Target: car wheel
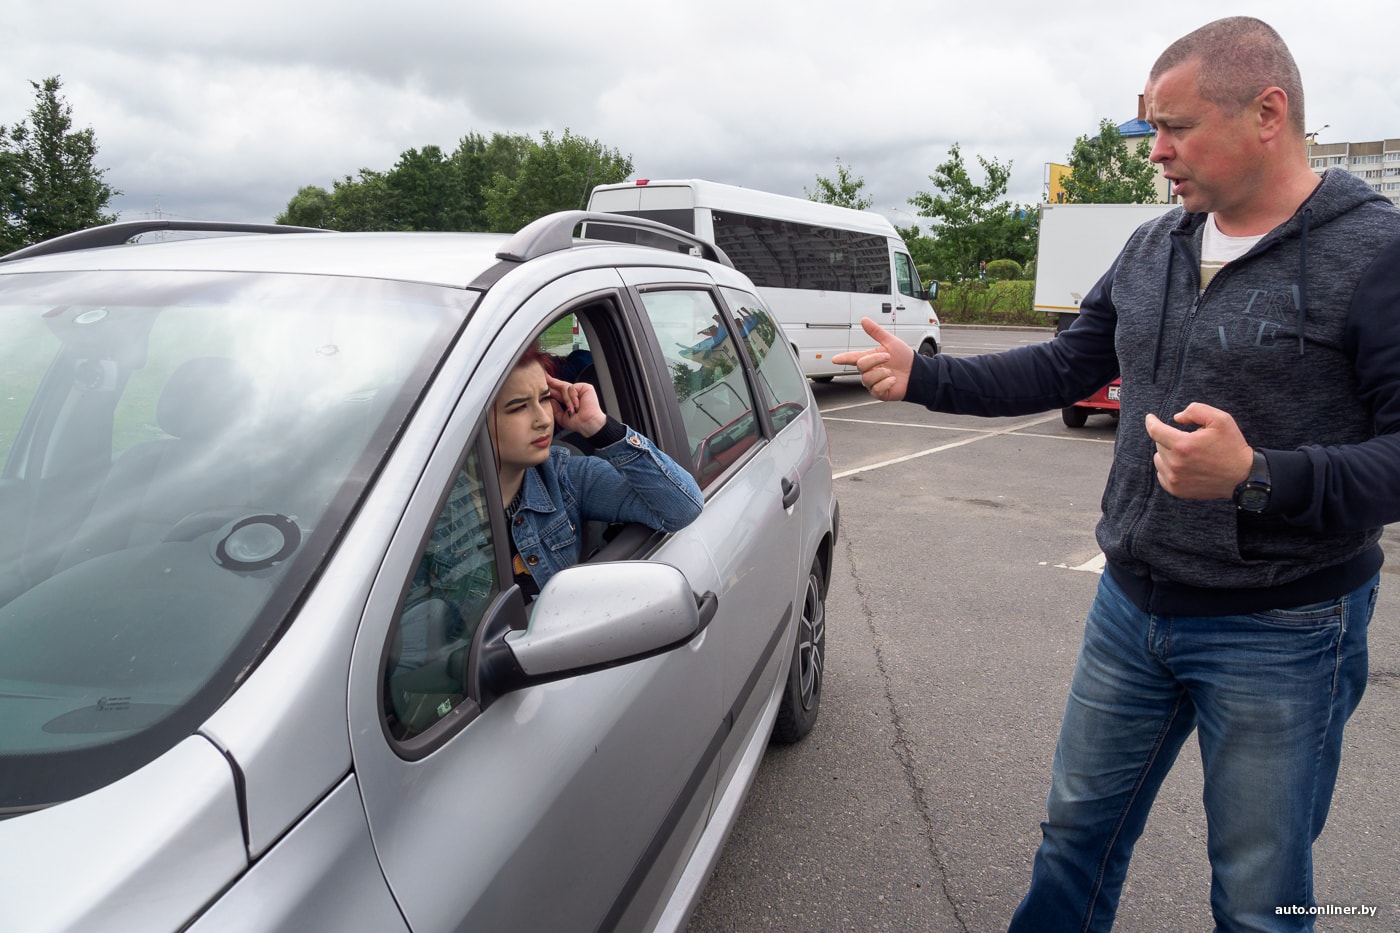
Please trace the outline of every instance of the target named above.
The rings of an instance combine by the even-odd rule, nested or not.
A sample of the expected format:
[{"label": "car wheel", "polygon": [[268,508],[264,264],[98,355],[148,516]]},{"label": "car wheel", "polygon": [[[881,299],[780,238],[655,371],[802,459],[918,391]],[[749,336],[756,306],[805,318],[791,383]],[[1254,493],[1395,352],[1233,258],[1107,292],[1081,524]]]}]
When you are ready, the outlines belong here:
[{"label": "car wheel", "polygon": [[1062,409],[1062,420],[1065,425],[1072,428],[1080,428],[1085,426],[1089,413],[1088,409],[1078,406],[1070,406]]},{"label": "car wheel", "polygon": [[825,375],[821,376],[816,376],[810,377],[813,382],[823,384],[832,382],[835,379],[834,375]]},{"label": "car wheel", "polygon": [[773,741],[780,744],[790,744],[798,741],[810,732],[817,718],[823,685],[825,653],[825,614],[821,564],[815,560],[806,582],[793,657],[784,694],[773,730]]},{"label": "car wheel", "polygon": [[938,351],[937,345],[931,340],[925,340],[921,345],[918,352],[921,356],[930,357],[937,355]]}]

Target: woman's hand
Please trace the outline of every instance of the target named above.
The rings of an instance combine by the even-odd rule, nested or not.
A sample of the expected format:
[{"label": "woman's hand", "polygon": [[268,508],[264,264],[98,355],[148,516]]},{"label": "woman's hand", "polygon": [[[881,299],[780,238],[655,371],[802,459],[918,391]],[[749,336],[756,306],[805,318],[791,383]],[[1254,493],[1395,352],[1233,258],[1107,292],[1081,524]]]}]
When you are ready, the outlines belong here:
[{"label": "woman's hand", "polygon": [[586,438],[590,437],[606,425],[607,419],[600,406],[596,391],[589,383],[569,383],[547,375],[546,379],[554,406],[556,423],[565,429],[574,431]]}]

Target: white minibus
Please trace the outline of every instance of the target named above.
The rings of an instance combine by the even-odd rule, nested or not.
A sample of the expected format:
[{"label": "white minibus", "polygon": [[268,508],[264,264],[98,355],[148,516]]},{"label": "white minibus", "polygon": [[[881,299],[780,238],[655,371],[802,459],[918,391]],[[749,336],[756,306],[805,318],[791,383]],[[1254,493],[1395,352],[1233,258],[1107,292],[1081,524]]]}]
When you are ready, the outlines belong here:
[{"label": "white minibus", "polygon": [[[941,347],[940,325],[906,245],[890,222],[878,214],[702,180],[639,181],[595,187],[587,210],[638,216],[668,224],[714,243],[754,282],[784,330],[806,375],[821,382],[855,369],[831,364],[832,357],[854,346],[860,348],[871,345],[858,322],[868,316],[924,355],[935,355]],[[632,242],[649,236],[642,230],[586,224],[583,236]]]}]

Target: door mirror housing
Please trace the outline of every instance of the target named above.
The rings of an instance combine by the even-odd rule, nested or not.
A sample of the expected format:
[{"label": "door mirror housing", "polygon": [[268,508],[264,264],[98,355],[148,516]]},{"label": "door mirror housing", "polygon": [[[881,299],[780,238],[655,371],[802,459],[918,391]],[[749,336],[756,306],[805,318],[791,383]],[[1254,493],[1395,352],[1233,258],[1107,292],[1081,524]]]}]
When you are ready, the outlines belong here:
[{"label": "door mirror housing", "polygon": [[535,602],[527,629],[508,633],[504,639],[525,676],[532,679],[621,664],[658,654],[686,643],[701,630],[698,602],[684,574],[670,565],[641,561],[572,565],[551,577]]}]

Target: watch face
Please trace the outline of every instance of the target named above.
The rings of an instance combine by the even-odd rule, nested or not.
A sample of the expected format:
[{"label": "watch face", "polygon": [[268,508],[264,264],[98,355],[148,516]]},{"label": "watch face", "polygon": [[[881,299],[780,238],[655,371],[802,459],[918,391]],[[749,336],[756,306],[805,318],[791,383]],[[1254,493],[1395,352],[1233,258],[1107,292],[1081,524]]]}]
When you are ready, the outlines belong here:
[{"label": "watch face", "polygon": [[1271,492],[1268,487],[1247,485],[1237,494],[1237,504],[1240,509],[1254,512],[1261,511],[1267,506]]}]

